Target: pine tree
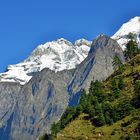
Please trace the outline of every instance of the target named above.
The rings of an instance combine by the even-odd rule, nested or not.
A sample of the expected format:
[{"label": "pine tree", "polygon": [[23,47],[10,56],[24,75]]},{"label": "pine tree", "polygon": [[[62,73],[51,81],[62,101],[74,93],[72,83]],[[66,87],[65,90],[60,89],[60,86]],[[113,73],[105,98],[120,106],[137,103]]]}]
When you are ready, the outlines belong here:
[{"label": "pine tree", "polygon": [[118,70],[121,72],[123,68],[123,64],[121,60],[118,56],[119,55],[115,55],[113,59],[113,60],[112,64],[115,71]]},{"label": "pine tree", "polygon": [[39,140],[51,140],[51,135],[45,134],[40,137],[39,136]]},{"label": "pine tree", "polygon": [[108,101],[106,101],[102,103],[102,108],[104,115],[106,124],[107,123],[108,124],[112,124],[113,122],[113,117],[112,119],[113,114],[111,113],[113,113],[113,109],[112,104]]},{"label": "pine tree", "polygon": [[102,82],[101,82],[97,80],[96,80],[94,84],[94,96],[96,96],[99,102],[103,102],[101,101],[105,100],[105,96],[103,88],[103,86]]},{"label": "pine tree", "polygon": [[121,91],[125,86],[125,85],[123,77],[124,76],[120,76],[119,79],[118,83],[118,87]]},{"label": "pine tree", "polygon": [[115,112],[116,110],[116,115],[118,120],[120,120],[125,117],[129,115],[131,112],[132,114],[133,108],[131,104],[131,100],[129,98],[125,98],[125,100],[121,101],[117,106]]},{"label": "pine tree", "polygon": [[140,100],[140,80],[136,80],[135,85],[135,92],[139,100]]},{"label": "pine tree", "polygon": [[87,101],[87,95],[85,90],[83,89],[81,93],[81,95],[79,105],[80,105],[84,108],[85,108]]},{"label": "pine tree", "polygon": [[94,92],[94,86],[95,86],[93,81],[91,81],[89,89],[89,94],[93,94]]},{"label": "pine tree", "polygon": [[87,107],[88,113],[91,119],[93,119],[96,114],[95,111],[94,106],[90,104],[89,103]]},{"label": "pine tree", "polygon": [[115,79],[113,79],[112,82],[112,90],[114,94],[115,98],[118,98],[120,93],[117,83]]},{"label": "pine tree", "polygon": [[133,106],[134,104],[135,108],[140,108],[140,80],[136,80],[135,83],[135,97],[133,101]]},{"label": "pine tree", "polygon": [[51,128],[52,134],[51,132],[53,138],[54,137],[55,137],[57,133],[61,130],[61,126],[60,122],[56,123],[53,123]]},{"label": "pine tree", "polygon": [[97,126],[101,126],[105,124],[105,120],[103,112],[101,105],[101,104],[98,103],[98,100],[96,100],[95,109],[95,114],[97,115],[94,116],[93,123]]},{"label": "pine tree", "polygon": [[136,39],[136,35],[131,33],[129,33],[128,36],[128,43],[126,44],[126,48],[124,52],[124,54],[126,58],[126,60],[130,60],[131,59],[135,56],[140,53],[140,48],[139,50],[138,45]]}]

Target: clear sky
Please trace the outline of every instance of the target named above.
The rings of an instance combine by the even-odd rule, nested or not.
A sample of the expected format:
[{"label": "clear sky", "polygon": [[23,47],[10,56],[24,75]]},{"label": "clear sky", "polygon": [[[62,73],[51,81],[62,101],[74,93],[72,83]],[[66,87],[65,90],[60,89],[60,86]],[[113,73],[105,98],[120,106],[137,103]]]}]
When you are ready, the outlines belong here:
[{"label": "clear sky", "polygon": [[37,45],[63,37],[73,42],[77,39],[81,38],[85,38],[91,40],[95,38],[98,34],[104,33],[110,36],[114,34],[119,28],[122,24],[135,16],[140,16],[140,0],[0,0],[0,72],[4,71],[9,64],[15,64],[25,59],[32,51]]}]

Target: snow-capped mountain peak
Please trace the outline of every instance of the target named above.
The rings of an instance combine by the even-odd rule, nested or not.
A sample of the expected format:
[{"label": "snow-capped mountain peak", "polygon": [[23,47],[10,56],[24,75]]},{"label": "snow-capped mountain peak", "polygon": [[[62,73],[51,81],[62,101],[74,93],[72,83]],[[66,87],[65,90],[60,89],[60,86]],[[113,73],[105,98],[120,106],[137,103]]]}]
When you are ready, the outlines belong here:
[{"label": "snow-capped mountain peak", "polygon": [[75,46],[83,46],[81,45],[91,46],[92,42],[93,41],[89,41],[83,38],[81,39],[80,39],[76,41],[75,42]]},{"label": "snow-capped mountain peak", "polygon": [[58,38],[56,42],[59,44],[66,44],[70,46],[74,45],[69,41],[63,38],[60,38],[59,40]]},{"label": "snow-capped mountain peak", "polygon": [[[0,82],[18,82],[22,85],[23,85],[29,81],[32,78],[31,73],[40,71],[45,68],[48,68],[56,72],[59,71],[61,71],[67,69],[72,69],[76,67],[76,65],[80,64],[87,56],[90,49],[91,43],[92,42],[83,39],[80,41],[76,41],[78,43],[77,44],[73,45],[72,43],[67,40],[63,38],[61,38],[55,41],[48,42],[44,44],[38,46],[31,54],[27,59],[20,63],[15,65],[12,65],[8,66],[7,71],[8,72],[2,73],[0,75]],[[78,42],[80,42],[80,44],[79,45]]]},{"label": "snow-capped mountain peak", "polygon": [[[92,42],[85,39],[80,39],[78,40],[73,44],[67,40],[63,38],[61,38],[54,41],[48,42],[44,44],[39,45],[31,54],[27,59],[20,63],[15,65],[12,65],[8,66],[7,70],[5,73],[1,73],[0,76],[0,82],[17,82],[23,85],[29,81],[32,77],[32,73],[40,71],[45,68],[48,68],[56,72],[61,71],[67,69],[72,69],[74,68],[84,60],[87,56],[89,52]],[[125,50],[125,46],[128,40],[127,36],[130,32],[136,34],[137,36],[137,41],[140,45],[140,17],[135,17],[122,25],[122,27],[111,37],[114,39],[119,43],[123,50],[124,48]]]},{"label": "snow-capped mountain peak", "polygon": [[126,23],[124,23],[121,27],[112,37],[113,39],[117,40],[117,41],[124,51],[125,47],[125,46],[127,42],[128,41],[127,36],[130,32],[137,35],[137,42],[140,43],[140,17],[137,16],[133,18]]}]

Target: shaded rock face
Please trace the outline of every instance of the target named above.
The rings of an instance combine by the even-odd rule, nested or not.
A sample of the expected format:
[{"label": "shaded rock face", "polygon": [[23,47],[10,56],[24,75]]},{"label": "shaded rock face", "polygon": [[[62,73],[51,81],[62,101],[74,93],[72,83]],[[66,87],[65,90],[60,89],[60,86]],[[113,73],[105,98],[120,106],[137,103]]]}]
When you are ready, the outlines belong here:
[{"label": "shaded rock face", "polygon": [[13,119],[13,115],[14,109],[16,105],[18,99],[20,88],[21,90],[21,85],[14,83],[0,83],[0,140],[5,140],[9,139],[9,135],[8,134],[10,133],[12,121]]},{"label": "shaded rock face", "polygon": [[[100,36],[92,42],[92,46],[87,58],[79,65],[78,65],[76,69],[70,70],[66,70],[59,72],[55,73],[55,72],[45,68],[42,72],[35,73],[33,77],[28,83],[21,87],[18,85],[11,85],[12,90],[8,89],[8,93],[5,87],[7,85],[0,85],[0,93],[2,104],[0,101],[0,108],[4,110],[0,117],[5,119],[0,127],[0,140],[35,140],[43,132],[50,132],[51,124],[58,121],[68,105],[77,105],[79,100],[82,88],[88,90],[90,83],[93,79],[96,80],[103,80],[109,76],[113,71],[112,64],[112,60],[115,54],[118,54],[123,61],[123,56],[122,51],[116,41],[113,40],[106,36]],[[6,98],[9,98],[7,102]],[[8,104],[5,106],[4,104]]]},{"label": "shaded rock face", "polygon": [[52,123],[58,120],[64,111],[68,104],[68,100],[67,87],[68,83],[72,77],[73,70],[69,71],[64,71],[56,73],[48,69],[44,69],[42,72],[35,75],[28,84],[23,87],[20,92],[20,96],[16,105],[13,117],[14,119],[12,123],[10,136],[13,140],[17,140],[21,139],[26,140],[35,140],[43,131],[46,132],[46,130],[49,134]]}]

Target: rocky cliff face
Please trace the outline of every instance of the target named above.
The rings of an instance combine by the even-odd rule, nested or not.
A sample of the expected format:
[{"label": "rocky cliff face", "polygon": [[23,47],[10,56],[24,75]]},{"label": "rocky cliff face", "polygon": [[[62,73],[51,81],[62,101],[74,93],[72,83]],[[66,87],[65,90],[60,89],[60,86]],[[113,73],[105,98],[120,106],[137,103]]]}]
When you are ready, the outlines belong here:
[{"label": "rocky cliff face", "polygon": [[70,95],[71,95],[69,104],[72,105],[74,105],[78,103],[79,98],[81,89],[83,88],[87,90],[88,92],[88,89],[92,80],[103,80],[107,78],[113,71],[112,62],[114,56],[117,55],[119,56],[122,61],[124,61],[124,58],[122,50],[119,46],[117,42],[114,40],[105,35],[101,35],[94,40],[91,46],[91,48],[87,58],[78,66],[70,83],[69,82],[68,91]]},{"label": "rocky cliff face", "polygon": [[5,83],[0,83],[0,140],[8,140],[9,138],[7,134],[10,133],[11,129],[10,130],[12,122],[13,118],[13,115],[16,104],[19,97],[19,93],[21,89],[21,85],[17,83],[11,83],[3,82]]},{"label": "rocky cliff face", "polygon": [[10,139],[15,140],[34,140],[38,137],[40,133],[45,131],[49,132],[52,123],[58,120],[64,111],[68,104],[68,100],[67,87],[68,83],[72,77],[73,70],[68,71],[64,71],[56,73],[55,72],[48,69],[45,69],[39,73],[36,73],[31,80],[27,84],[22,87],[19,93],[18,99],[15,103],[14,108],[9,115],[10,120],[10,125],[8,126],[8,130],[5,134],[5,130],[0,133],[6,135],[8,136],[3,138],[6,140]]},{"label": "rocky cliff face", "polygon": [[[28,83],[23,86],[16,85],[12,85],[6,90],[4,86],[0,84],[0,94],[2,102],[0,107],[4,110],[1,118],[5,118],[5,124],[3,120],[1,127],[0,132],[0,139],[9,140],[34,140],[43,132],[50,132],[50,130],[52,123],[58,121],[62,114],[65,110],[68,105],[73,105],[77,104],[81,93],[81,88],[88,88],[91,80],[103,80],[109,76],[113,72],[112,63],[113,55],[118,54],[123,61],[123,56],[122,51],[117,42],[104,35],[97,37],[93,42],[89,53],[87,58],[79,65],[75,69],[59,71],[60,72],[55,72],[49,69],[45,69],[39,72],[32,74],[32,79]],[[6,101],[7,97],[9,99]],[[8,104],[5,106],[4,104]]]}]

